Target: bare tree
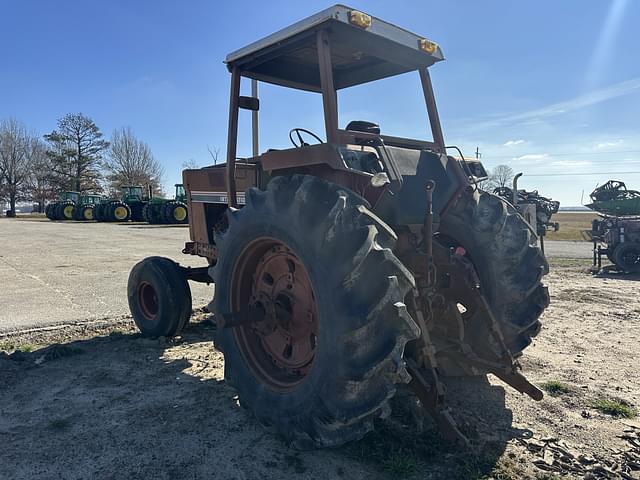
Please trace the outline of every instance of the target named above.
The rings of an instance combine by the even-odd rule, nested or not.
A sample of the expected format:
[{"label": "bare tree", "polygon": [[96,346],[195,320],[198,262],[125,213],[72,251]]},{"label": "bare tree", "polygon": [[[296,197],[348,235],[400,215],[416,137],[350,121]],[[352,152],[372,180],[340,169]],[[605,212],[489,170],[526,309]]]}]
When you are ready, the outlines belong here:
[{"label": "bare tree", "polygon": [[30,173],[27,184],[30,199],[37,203],[39,212],[43,212],[46,202],[55,198],[56,194],[56,189],[53,183],[51,159],[47,154],[47,146],[43,141],[36,137],[31,139],[29,150],[30,163],[31,163]]},{"label": "bare tree", "polygon": [[109,146],[109,142],[103,139],[103,135],[93,120],[81,113],[66,115],[58,121],[57,129],[44,136],[50,146],[48,154],[51,160],[52,171],[55,175],[55,180],[59,187],[66,189],[70,189],[82,192],[92,190],[97,192],[100,188],[100,180],[101,176],[100,167],[103,153]]},{"label": "bare tree", "polygon": [[220,147],[214,147],[212,148],[208,146],[207,145],[207,149],[214,163],[214,165],[217,165],[220,151]]},{"label": "bare tree", "polygon": [[182,168],[183,170],[192,169],[196,169],[200,168],[196,160],[192,158],[189,158],[189,159],[183,162],[182,164]]},{"label": "bare tree", "polygon": [[506,165],[498,165],[492,170],[488,174],[488,180],[483,183],[482,188],[488,191],[492,191],[496,188],[503,187],[511,187],[513,180],[515,174],[513,170],[510,166]]},{"label": "bare tree", "polygon": [[30,164],[29,149],[31,138],[23,124],[14,119],[10,119],[0,122],[0,177],[2,185],[3,195],[9,202],[10,206],[10,211],[15,214],[16,202],[24,197],[30,172]]},{"label": "bare tree", "polygon": [[136,138],[131,128],[127,127],[113,131],[108,157],[104,165],[108,173],[107,178],[111,189],[118,189],[126,185],[150,185],[155,194],[162,194],[162,179],[164,172],[162,165],[155,159],[148,144]]}]

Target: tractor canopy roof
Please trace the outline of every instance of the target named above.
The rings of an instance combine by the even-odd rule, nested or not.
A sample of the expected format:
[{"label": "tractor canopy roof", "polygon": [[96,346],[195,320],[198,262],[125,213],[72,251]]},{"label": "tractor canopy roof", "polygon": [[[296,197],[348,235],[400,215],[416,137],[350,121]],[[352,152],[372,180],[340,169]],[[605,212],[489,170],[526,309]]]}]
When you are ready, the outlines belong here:
[{"label": "tractor canopy roof", "polygon": [[335,5],[236,51],[229,54],[225,61],[229,69],[237,66],[243,76],[274,84],[312,91],[321,91],[318,54],[316,44],[316,33],[324,28],[329,31],[332,66],[335,88],[340,89],[430,66],[444,57],[439,46],[427,39],[384,21],[343,5]]}]

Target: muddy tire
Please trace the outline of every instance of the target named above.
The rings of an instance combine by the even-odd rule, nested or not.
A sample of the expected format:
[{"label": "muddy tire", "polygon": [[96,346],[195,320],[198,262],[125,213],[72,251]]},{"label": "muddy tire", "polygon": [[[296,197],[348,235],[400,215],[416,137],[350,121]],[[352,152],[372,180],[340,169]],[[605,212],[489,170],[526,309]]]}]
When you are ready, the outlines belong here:
[{"label": "muddy tire", "polygon": [[218,329],[215,343],[225,356],[225,379],[238,393],[241,404],[250,410],[261,423],[272,427],[296,448],[331,447],[361,438],[373,428],[373,420],[388,412],[388,401],[395,394],[396,384],[410,381],[402,356],[406,343],[419,335],[419,330],[402,301],[414,282],[413,276],[390,251],[392,239],[383,225],[377,225],[366,215],[367,201],[342,187],[311,176],[296,175],[272,179],[265,192],[252,188],[247,191],[247,204],[242,210],[228,210],[229,228],[215,239],[220,251],[217,264],[211,268],[216,287],[213,309],[217,317],[249,308],[248,315],[261,320],[252,324]]},{"label": "muddy tire", "polygon": [[[496,320],[504,336],[506,345],[514,356],[519,356],[541,329],[540,316],[549,304],[549,294],[542,282],[543,276],[548,273],[548,264],[541,250],[536,246],[530,245],[530,231],[524,219],[503,199],[487,192],[476,191],[472,193],[465,193],[453,210],[443,217],[440,227],[440,241],[451,247],[462,246],[466,251],[466,257],[471,261],[479,277],[481,290],[486,297]],[[471,311],[465,319],[465,340],[477,354],[490,357],[501,354],[499,342],[494,341],[489,329],[490,323],[484,314]],[[450,359],[444,357],[441,362],[446,373],[461,374],[460,369],[467,373],[479,373],[462,364],[451,364]]]},{"label": "muddy tire", "polygon": [[148,257],[134,266],[130,273],[127,287],[129,307],[134,320],[142,335],[146,337],[171,337],[179,334],[189,321],[192,309],[192,301],[190,289],[186,278],[177,263],[169,259],[161,257]]},{"label": "muddy tire", "polygon": [[615,249],[612,255],[612,262],[625,272],[634,273],[640,272],[640,243],[621,243],[615,247]]}]

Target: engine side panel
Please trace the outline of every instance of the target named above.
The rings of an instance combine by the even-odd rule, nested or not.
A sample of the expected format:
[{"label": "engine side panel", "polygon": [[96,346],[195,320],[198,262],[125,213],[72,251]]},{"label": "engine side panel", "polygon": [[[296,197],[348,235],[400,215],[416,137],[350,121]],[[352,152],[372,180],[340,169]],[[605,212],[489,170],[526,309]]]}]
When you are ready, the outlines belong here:
[{"label": "engine side panel", "polygon": [[417,150],[395,147],[385,147],[394,160],[402,177],[402,185],[400,190],[394,193],[386,191],[375,205],[374,212],[389,225],[400,225],[423,224],[427,198],[425,186],[428,180],[435,180],[436,186],[433,195],[433,209],[436,220],[442,213],[461,187],[454,165],[455,160],[445,155],[423,150]]},{"label": "engine side panel", "polygon": [[[191,241],[213,245],[213,229],[228,206],[226,179],[226,164],[221,164],[215,166],[183,171],[183,181],[186,192],[190,219],[189,225]],[[237,201],[240,206],[245,204],[245,190],[258,184],[259,168],[256,164],[236,163],[236,172]]]}]

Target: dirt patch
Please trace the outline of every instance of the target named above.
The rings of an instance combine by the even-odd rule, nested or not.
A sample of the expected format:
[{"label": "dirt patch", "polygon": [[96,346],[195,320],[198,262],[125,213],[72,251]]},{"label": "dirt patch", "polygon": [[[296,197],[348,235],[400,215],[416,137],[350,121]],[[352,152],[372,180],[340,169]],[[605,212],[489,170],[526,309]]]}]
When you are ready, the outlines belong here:
[{"label": "dirt patch", "polygon": [[0,336],[0,346],[15,353],[0,353],[0,478],[239,478],[245,479],[320,478],[379,479],[398,478],[468,479],[640,478],[640,421],[606,413],[604,406],[626,405],[632,413],[640,403],[640,380],[637,374],[640,325],[638,282],[630,277],[595,277],[585,274],[589,261],[554,261],[548,278],[553,304],[543,316],[544,328],[521,361],[530,380],[553,393],[536,403],[491,378],[449,380],[449,401],[460,427],[471,440],[470,450],[442,443],[431,422],[415,404],[415,397],[403,389],[394,400],[391,417],[377,422],[376,431],[357,442],[335,449],[299,453],[257,423],[238,403],[235,392],[223,381],[223,356],[211,344],[216,329],[207,312],[197,311],[183,337],[172,340],[139,338],[129,318]]}]

